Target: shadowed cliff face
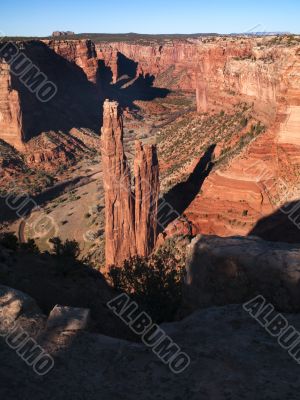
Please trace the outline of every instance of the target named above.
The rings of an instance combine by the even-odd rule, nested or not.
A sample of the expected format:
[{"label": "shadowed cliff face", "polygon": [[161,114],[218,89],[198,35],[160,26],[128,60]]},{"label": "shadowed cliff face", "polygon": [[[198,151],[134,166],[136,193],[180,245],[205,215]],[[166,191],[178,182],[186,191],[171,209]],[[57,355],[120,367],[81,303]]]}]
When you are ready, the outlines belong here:
[{"label": "shadowed cliff face", "polygon": [[24,137],[26,141],[42,132],[63,130],[67,132],[74,127],[86,127],[95,130],[99,129],[99,119],[101,102],[97,95],[96,87],[93,83],[89,81],[83,69],[74,62],[72,62],[58,54],[44,43],[40,42],[31,42],[24,45],[23,53],[55,84],[58,90],[56,95],[47,103],[42,103],[36,98],[35,94],[31,93],[17,77],[12,76],[12,87],[18,92],[20,100],[20,107],[22,111],[22,124],[24,133]]},{"label": "shadowed cliff face", "polygon": [[[9,65],[3,61],[0,65],[1,69],[0,88],[0,138],[22,150],[24,143],[43,132],[54,131],[62,131],[67,133],[73,128],[87,128],[99,133],[102,122],[102,112],[103,102],[105,98],[118,101],[123,107],[134,108],[134,100],[150,100],[167,95],[170,91],[153,87],[154,76],[136,76],[137,63],[116,52],[112,52],[111,59],[107,59],[108,55],[96,54],[95,45],[90,41],[74,41],[31,41],[18,44],[20,50],[57,88],[57,93],[50,101],[43,103],[21,82],[19,78],[11,73]],[[122,74],[122,79],[116,82],[117,73]]]},{"label": "shadowed cliff face", "polygon": [[144,146],[140,143],[136,142],[136,153],[134,163],[134,174],[135,190],[131,190],[131,176],[123,146],[123,125],[118,103],[105,101],[101,142],[105,198],[105,219],[106,265],[122,265],[123,261],[135,255],[148,256],[155,246],[157,234],[156,230],[157,210],[159,191],[159,170],[155,146]]},{"label": "shadowed cliff face", "polygon": [[279,242],[296,243],[300,243],[300,200],[286,203],[280,208],[273,213],[261,219],[257,222],[253,228],[249,233],[249,236],[257,236],[263,239],[268,240]]},{"label": "shadowed cliff face", "polygon": [[[144,45],[136,43],[99,43],[95,45],[88,41],[67,41],[27,42],[23,51],[58,87],[58,95],[47,104],[40,104],[34,96],[6,71],[6,77],[0,80],[0,106],[5,120],[0,127],[0,137],[21,148],[23,142],[45,131],[68,131],[74,127],[86,127],[98,132],[102,122],[102,106],[105,98],[117,101],[122,107],[135,108],[135,100],[151,100],[166,96],[169,90],[180,89],[197,93],[197,106],[200,113],[227,110],[233,105],[244,102],[253,104],[253,117],[267,127],[265,132],[252,140],[220,167],[216,166],[200,186],[190,180],[183,201],[175,207],[185,214],[195,228],[195,233],[201,232],[222,235],[247,234],[259,219],[275,211],[281,204],[281,189],[273,186],[270,194],[268,189],[270,182],[283,180],[290,193],[290,200],[300,197],[298,182],[298,166],[300,162],[299,119],[300,114],[299,45],[286,46],[270,44],[267,38],[251,39],[219,38],[204,43],[200,40],[179,40]],[[180,148],[184,141],[183,137],[176,145]],[[183,189],[175,185],[174,193]]]}]

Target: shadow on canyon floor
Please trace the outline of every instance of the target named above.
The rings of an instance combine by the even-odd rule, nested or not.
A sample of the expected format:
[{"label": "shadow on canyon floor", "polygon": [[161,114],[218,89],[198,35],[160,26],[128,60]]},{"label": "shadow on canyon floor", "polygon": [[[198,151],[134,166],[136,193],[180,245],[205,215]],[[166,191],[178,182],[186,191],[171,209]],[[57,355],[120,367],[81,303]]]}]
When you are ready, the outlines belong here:
[{"label": "shadow on canyon floor", "polygon": [[22,51],[40,71],[46,75],[48,80],[52,81],[57,86],[57,93],[50,101],[43,103],[36,98],[35,94],[30,92],[20,80],[15,76],[12,77],[12,85],[19,93],[22,113],[23,129],[26,140],[38,135],[42,132],[53,131],[63,131],[68,132],[71,128],[75,127],[79,128],[83,127],[95,130],[99,130],[99,122],[101,111],[101,99],[99,99],[95,85],[88,80],[83,70],[75,64],[70,62],[56,53],[45,44],[38,41],[34,41],[25,45]]},{"label": "shadow on canyon floor", "polygon": [[118,72],[119,78],[117,82],[113,84],[113,77],[111,69],[105,65],[100,59],[99,64],[97,78],[97,85],[101,93],[110,100],[116,100],[123,108],[127,107],[131,109],[138,108],[134,105],[134,101],[140,100],[145,101],[151,101],[157,98],[164,98],[171,92],[168,89],[155,87],[153,86],[155,79],[154,75],[147,74],[144,76],[141,74],[137,75],[138,71],[138,63],[128,58],[119,52],[118,55]]},{"label": "shadow on canyon floor", "polygon": [[[191,203],[200,191],[205,180],[211,172],[213,165],[213,155],[216,144],[212,144],[206,151],[187,180],[179,183],[175,186],[167,193],[163,196],[162,202],[167,202],[177,213],[181,215]],[[171,213],[169,209],[166,211],[166,207],[162,207],[158,214],[158,221],[164,221],[161,226],[165,227],[176,218],[176,213]]]},{"label": "shadow on canyon floor", "polygon": [[272,214],[263,218],[257,222],[253,229],[249,232],[248,236],[252,235],[257,236],[265,240],[271,241],[293,243],[300,243],[300,200],[295,201],[286,203]]},{"label": "shadow on canyon floor", "polygon": [[78,176],[74,178],[59,182],[52,186],[47,188],[40,193],[34,196],[28,196],[23,193],[18,196],[10,195],[0,198],[0,223],[8,222],[12,222],[20,218],[25,218],[30,215],[34,208],[38,206],[43,206],[45,203],[54,199],[66,192],[85,185],[93,181],[93,176],[96,174],[92,174],[85,176],[87,175]]},{"label": "shadow on canyon floor", "polygon": [[12,76],[12,87],[19,92],[22,112],[24,138],[28,140],[42,132],[53,131],[62,131],[67,132],[73,128],[88,128],[98,133],[102,124],[102,106],[105,98],[118,101],[122,107],[134,108],[134,100],[152,100],[158,97],[165,97],[170,90],[152,87],[156,77],[148,75],[136,77],[138,64],[119,53],[119,75],[122,79],[112,84],[112,74],[111,69],[105,66],[103,61],[98,61],[96,84],[89,81],[83,69],[59,55],[45,44],[39,41],[32,41],[25,44],[22,51],[43,74],[58,87],[57,94],[49,102],[43,103],[39,101],[34,94],[30,92],[16,76]]}]

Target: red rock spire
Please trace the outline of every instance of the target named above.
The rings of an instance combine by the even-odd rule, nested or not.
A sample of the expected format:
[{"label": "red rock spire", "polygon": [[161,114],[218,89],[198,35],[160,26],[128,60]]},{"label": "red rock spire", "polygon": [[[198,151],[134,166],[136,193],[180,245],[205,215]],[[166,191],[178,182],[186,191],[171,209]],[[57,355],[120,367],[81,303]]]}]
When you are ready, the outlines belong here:
[{"label": "red rock spire", "polygon": [[159,170],[156,147],[152,145],[143,146],[140,142],[136,142],[136,151],[134,163],[135,192],[131,191],[131,177],[123,145],[123,126],[122,119],[117,102],[111,102],[106,100],[104,104],[104,110],[101,146],[103,169],[103,176],[105,196],[105,215],[106,221],[105,225],[106,239],[106,265],[116,265],[121,266],[124,260],[136,255],[146,256],[150,254],[156,244],[157,230],[157,214],[159,190]]},{"label": "red rock spire", "polygon": [[155,245],[157,234],[157,215],[159,191],[159,171],[158,160],[156,150],[156,146],[150,145],[143,145],[137,141],[136,144],[136,150],[134,164],[135,190],[135,223],[136,243],[137,253],[142,256],[146,256],[150,254]]},{"label": "red rock spire", "polygon": [[101,147],[103,170],[103,176],[105,196],[105,226],[106,244],[105,248],[107,265],[120,265],[124,260],[136,255],[134,223],[134,199],[131,190],[131,183],[130,174],[123,146],[123,126],[121,114],[117,102],[110,102],[106,100],[104,103],[104,110],[101,143]]}]

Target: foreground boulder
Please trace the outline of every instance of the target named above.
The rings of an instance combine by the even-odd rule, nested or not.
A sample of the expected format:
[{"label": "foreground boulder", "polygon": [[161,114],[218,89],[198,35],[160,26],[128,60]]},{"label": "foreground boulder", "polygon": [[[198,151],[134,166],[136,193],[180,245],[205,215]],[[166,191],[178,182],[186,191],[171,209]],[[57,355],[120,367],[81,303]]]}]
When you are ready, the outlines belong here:
[{"label": "foreground boulder", "polygon": [[27,294],[34,299],[44,314],[48,316],[57,304],[70,307],[88,309],[90,310],[90,320],[89,329],[110,336],[134,339],[133,335],[126,325],[121,321],[107,308],[106,303],[119,294],[109,286],[102,274],[98,271],[92,269],[79,262],[73,262],[69,261],[64,264],[56,257],[50,254],[34,254],[20,250],[14,252],[4,248],[0,244],[0,283],[6,286],[14,288]]},{"label": "foreground boulder", "polygon": [[190,312],[198,308],[203,308],[215,305],[223,305],[233,303],[242,303],[257,295],[262,295],[280,311],[300,311],[300,305],[300,245],[268,242],[255,237],[236,237],[222,238],[215,236],[198,236],[193,240],[188,248],[187,267],[187,274],[184,293],[184,300],[183,313]]},{"label": "foreground boulder", "polygon": [[0,285],[0,331],[4,334],[9,332],[16,324],[21,327],[34,336],[38,334],[40,330],[44,329],[46,317],[45,317],[33,298],[22,292],[6,286]]},{"label": "foreground boulder", "polygon": [[[188,400],[210,399],[233,400],[299,399],[300,382],[299,367],[294,359],[278,345],[277,340],[271,336],[239,305],[222,306],[198,311],[182,321],[161,325],[165,332],[190,356],[191,364],[182,374],[175,374],[145,345],[82,331],[66,344],[62,337],[49,336],[47,347],[55,362],[54,368],[42,379],[33,372],[4,342],[0,340],[1,361],[5,368],[0,368],[0,399],[61,400],[85,399],[90,400],[131,400],[135,399]],[[299,315],[286,315],[290,323],[299,331],[300,323]]]},{"label": "foreground boulder", "polygon": [[56,305],[51,312],[48,319],[46,328],[49,330],[55,330],[63,332],[68,331],[75,332],[87,329],[89,324],[90,314],[90,310],[88,309],[63,306]]}]

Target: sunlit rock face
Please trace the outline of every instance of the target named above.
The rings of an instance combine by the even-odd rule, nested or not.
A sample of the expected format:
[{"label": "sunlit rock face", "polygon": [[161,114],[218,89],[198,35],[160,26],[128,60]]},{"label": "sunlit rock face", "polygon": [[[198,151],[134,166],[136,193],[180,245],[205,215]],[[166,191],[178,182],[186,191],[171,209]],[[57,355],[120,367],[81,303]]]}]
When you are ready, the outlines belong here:
[{"label": "sunlit rock face", "polygon": [[23,136],[22,115],[20,104],[20,100],[18,92],[12,88],[12,85],[9,65],[2,59],[0,59],[0,138],[20,150],[24,148],[23,144],[24,134]]},{"label": "sunlit rock face", "polygon": [[146,256],[150,254],[154,247],[156,242],[157,228],[157,217],[159,190],[159,168],[156,150],[156,146],[150,145],[143,145],[137,141],[136,146],[134,165],[135,191],[135,228],[137,253],[142,256]]},{"label": "sunlit rock face", "polygon": [[131,183],[130,174],[123,146],[123,125],[118,103],[106,101],[104,104],[103,121],[103,125],[101,133],[101,148],[103,168],[103,173],[105,196],[105,221],[106,265],[119,265],[126,259],[136,255],[134,216],[134,206],[133,195],[131,191]]},{"label": "sunlit rock face", "polygon": [[105,228],[106,250],[106,265],[121,265],[127,259],[135,255],[146,256],[153,250],[156,240],[156,232],[157,210],[159,190],[159,169],[155,146],[147,145],[143,146],[140,142],[136,142],[136,153],[134,163],[135,190],[131,190],[131,176],[123,145],[123,122],[117,102],[104,101],[103,123],[101,141],[101,148],[103,168],[103,174],[105,197]]}]

